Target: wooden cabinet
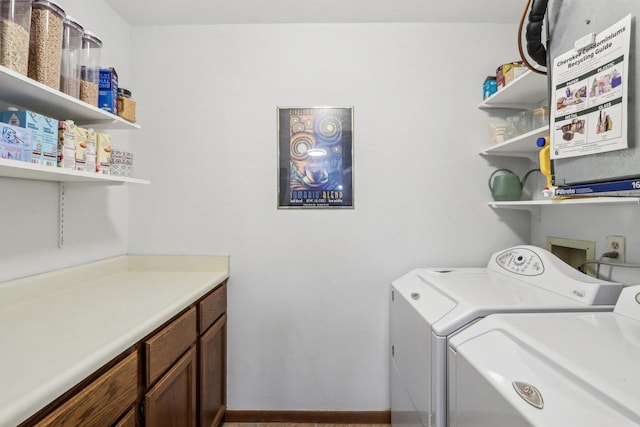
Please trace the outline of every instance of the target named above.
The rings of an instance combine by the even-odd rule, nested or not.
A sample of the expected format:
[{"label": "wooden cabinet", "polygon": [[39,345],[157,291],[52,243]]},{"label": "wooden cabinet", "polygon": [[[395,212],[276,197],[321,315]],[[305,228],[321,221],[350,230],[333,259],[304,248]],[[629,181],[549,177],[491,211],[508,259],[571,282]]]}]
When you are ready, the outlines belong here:
[{"label": "wooden cabinet", "polygon": [[196,352],[194,344],[145,395],[145,420],[147,426],[180,427],[196,427],[197,390],[196,385],[197,378],[196,374],[197,370]]},{"label": "wooden cabinet", "polygon": [[136,408],[132,407],[114,427],[137,427],[137,415]]},{"label": "wooden cabinet", "polygon": [[155,382],[159,377],[165,371],[189,348],[194,344],[197,338],[196,319],[196,308],[193,307],[173,321],[161,330],[145,341],[144,347],[146,360],[145,379],[145,383],[148,387]]},{"label": "wooden cabinet", "polygon": [[199,351],[199,424],[202,427],[213,427],[220,424],[226,408],[226,318],[227,294],[226,283],[224,283],[199,302],[199,330],[200,334]]},{"label": "wooden cabinet", "polygon": [[138,352],[133,352],[128,356],[88,385],[35,425],[39,427],[62,426],[94,426],[113,425],[137,399],[138,385]]},{"label": "wooden cabinet", "polygon": [[108,369],[101,369],[46,408],[23,423],[20,427],[86,426],[147,427],[163,426],[170,427],[216,427],[221,423],[226,407],[226,281],[189,306],[181,313],[137,343],[130,354],[118,356],[115,364]]}]

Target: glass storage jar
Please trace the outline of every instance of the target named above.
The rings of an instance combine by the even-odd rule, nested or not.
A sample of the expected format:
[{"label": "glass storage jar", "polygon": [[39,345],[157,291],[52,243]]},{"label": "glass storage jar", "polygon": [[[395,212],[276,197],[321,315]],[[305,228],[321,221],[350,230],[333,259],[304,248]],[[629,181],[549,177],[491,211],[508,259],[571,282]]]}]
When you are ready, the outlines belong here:
[{"label": "glass storage jar", "polygon": [[549,107],[541,107],[533,110],[533,126],[535,129],[545,127],[549,125]]},{"label": "glass storage jar", "polygon": [[63,24],[65,13],[61,6],[54,0],[34,0],[32,4],[29,57],[28,76],[37,81],[55,89],[60,89],[60,73]]},{"label": "glass storage jar", "polygon": [[100,66],[100,61],[102,42],[94,33],[85,30],[82,40],[81,72],[80,91],[80,100],[97,107],[98,103]]},{"label": "glass storage jar", "polygon": [[29,43],[29,35],[31,20],[31,0],[0,0],[0,65],[1,65],[23,75],[27,75],[28,67]]},{"label": "glass storage jar", "polygon": [[76,98],[80,97],[80,58],[82,46],[82,37],[84,33],[83,27],[72,17],[68,16],[64,19],[63,28],[62,50],[60,78],[60,90],[65,93]]}]

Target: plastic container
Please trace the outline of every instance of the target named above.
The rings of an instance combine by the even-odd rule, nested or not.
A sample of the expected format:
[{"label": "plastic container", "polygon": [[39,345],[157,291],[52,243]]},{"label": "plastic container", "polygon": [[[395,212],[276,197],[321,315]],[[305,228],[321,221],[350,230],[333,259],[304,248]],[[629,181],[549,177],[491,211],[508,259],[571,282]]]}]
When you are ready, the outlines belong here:
[{"label": "plastic container", "polygon": [[60,78],[60,90],[65,93],[76,98],[80,98],[80,78],[81,74],[80,63],[80,58],[82,50],[82,39],[84,32],[83,28],[74,18],[67,16],[64,21],[63,26],[62,52]]},{"label": "plastic container", "polygon": [[55,0],[34,0],[32,4],[29,57],[28,76],[33,79],[55,89],[60,89],[60,71],[63,33],[65,13],[61,6]]},{"label": "plastic container", "polygon": [[85,31],[82,37],[81,76],[80,87],[80,100],[97,107],[98,103],[100,70],[101,51],[103,43],[95,34],[89,31]]},{"label": "plastic container", "polygon": [[121,117],[130,122],[135,123],[136,121],[136,103],[131,97],[131,93],[129,90],[122,88],[118,88],[117,93],[118,94],[117,101],[118,108],[117,109],[117,114]]},{"label": "plastic container", "polygon": [[31,0],[0,0],[0,65],[1,65],[23,75],[27,75],[28,68],[29,43],[31,19]]},{"label": "plastic container", "polygon": [[131,91],[127,89],[119,87],[117,91],[118,97],[131,98]]},{"label": "plastic container", "polygon": [[550,125],[549,124],[549,107],[541,107],[533,110],[533,128],[536,129]]},{"label": "plastic container", "polygon": [[551,168],[550,151],[550,145],[548,137],[539,137],[536,142],[538,147],[541,148],[539,152],[539,168],[541,172],[546,178],[546,189],[550,189],[553,187],[552,178]]}]

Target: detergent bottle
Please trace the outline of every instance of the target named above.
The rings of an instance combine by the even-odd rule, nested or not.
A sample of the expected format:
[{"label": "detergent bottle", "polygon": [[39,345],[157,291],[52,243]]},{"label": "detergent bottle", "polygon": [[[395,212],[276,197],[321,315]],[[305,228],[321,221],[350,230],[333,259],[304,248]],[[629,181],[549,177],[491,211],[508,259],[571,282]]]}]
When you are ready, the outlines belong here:
[{"label": "detergent bottle", "polygon": [[554,195],[554,188],[552,181],[550,154],[550,147],[549,136],[538,138],[536,142],[537,146],[541,148],[539,152],[539,167],[541,172],[546,178],[546,185],[542,195],[546,198],[552,198]]}]

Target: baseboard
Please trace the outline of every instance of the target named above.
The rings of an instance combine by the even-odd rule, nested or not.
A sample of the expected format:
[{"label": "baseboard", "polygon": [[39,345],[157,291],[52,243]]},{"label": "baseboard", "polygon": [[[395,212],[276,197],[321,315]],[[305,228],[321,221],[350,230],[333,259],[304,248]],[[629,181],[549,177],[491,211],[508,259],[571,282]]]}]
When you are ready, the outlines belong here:
[{"label": "baseboard", "polygon": [[227,410],[224,417],[224,422],[233,423],[258,423],[267,422],[290,423],[313,423],[336,424],[390,424],[391,418],[391,414],[389,410],[385,411],[275,411],[253,410]]}]

